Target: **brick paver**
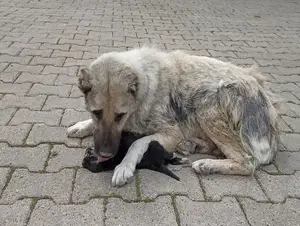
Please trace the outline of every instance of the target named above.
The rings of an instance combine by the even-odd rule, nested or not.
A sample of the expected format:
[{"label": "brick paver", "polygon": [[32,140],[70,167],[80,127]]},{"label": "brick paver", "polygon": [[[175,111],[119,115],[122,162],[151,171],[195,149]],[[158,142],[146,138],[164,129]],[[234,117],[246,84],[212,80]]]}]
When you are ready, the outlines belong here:
[{"label": "brick paver", "polygon": [[[0,225],[173,225],[299,225],[300,172],[300,119],[300,5],[299,1],[265,0],[258,1],[250,0],[233,1],[229,0],[191,1],[146,1],[140,0],[118,1],[106,0],[42,1],[0,0]],[[112,188],[110,183],[112,172],[93,174],[81,168],[81,160],[84,154],[84,148],[92,142],[91,137],[80,139],[66,138],[66,128],[78,121],[89,117],[84,105],[84,100],[77,86],[77,74],[81,65],[86,65],[102,53],[129,49],[145,44],[153,44],[164,50],[182,49],[194,54],[214,57],[243,66],[257,64],[268,80],[270,87],[284,98],[280,125],[284,133],[280,150],[273,164],[264,167],[252,177],[228,176],[198,176],[189,168],[178,169],[179,182],[155,172],[141,170],[136,174],[132,183],[121,188]]]}]

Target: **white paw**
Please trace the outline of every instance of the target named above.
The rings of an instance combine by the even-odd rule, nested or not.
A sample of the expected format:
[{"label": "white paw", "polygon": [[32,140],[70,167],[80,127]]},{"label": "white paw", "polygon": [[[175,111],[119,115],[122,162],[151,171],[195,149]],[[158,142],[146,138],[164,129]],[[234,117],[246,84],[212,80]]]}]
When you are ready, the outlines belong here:
[{"label": "white paw", "polygon": [[202,160],[198,160],[192,163],[192,168],[198,173],[205,174],[203,175],[214,173],[216,172],[216,170],[214,166],[214,160],[212,159],[200,159]]},{"label": "white paw", "polygon": [[90,120],[85,120],[87,121],[83,121],[79,122],[72,126],[67,129],[67,136],[70,137],[79,138],[83,138],[88,136],[92,134],[92,121]]},{"label": "white paw", "polygon": [[113,174],[112,181],[112,185],[115,186],[123,186],[123,185],[132,181],[133,177],[134,170],[131,169],[127,166],[123,164],[119,164],[115,169]]}]

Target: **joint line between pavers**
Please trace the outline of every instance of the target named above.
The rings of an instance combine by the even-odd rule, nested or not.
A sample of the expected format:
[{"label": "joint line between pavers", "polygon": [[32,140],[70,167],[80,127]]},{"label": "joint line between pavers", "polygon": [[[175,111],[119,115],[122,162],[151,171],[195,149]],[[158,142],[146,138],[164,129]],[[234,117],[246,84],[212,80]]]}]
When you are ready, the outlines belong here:
[{"label": "joint line between pavers", "polygon": [[75,187],[76,178],[78,170],[79,169],[75,169],[75,170],[72,181],[71,192],[69,202],[73,204],[74,203],[73,200],[73,195]]},{"label": "joint line between pavers", "polygon": [[6,177],[6,182],[3,188],[2,187],[2,191],[0,191],[0,201],[1,199],[3,194],[6,189],[7,188],[10,181],[15,170],[15,169],[14,167],[10,167],[10,170],[7,176]]},{"label": "joint line between pavers", "polygon": [[268,196],[266,191],[262,184],[259,180],[255,174],[254,177],[257,182],[259,186],[262,190],[264,194],[267,198],[270,202],[271,200],[272,199]]},{"label": "joint line between pavers", "polygon": [[180,216],[176,205],[176,197],[174,194],[172,197],[171,195],[171,200],[172,200],[171,204],[173,207],[174,213],[176,220],[177,225],[180,226],[181,226]]},{"label": "joint line between pavers", "polygon": [[26,226],[28,225],[31,218],[31,216],[34,210],[39,199],[33,198],[31,201],[30,208],[30,212],[28,216],[25,221],[25,226]]},{"label": "joint line between pavers", "polygon": [[244,209],[244,207],[243,207],[241,202],[237,196],[236,198],[235,198],[244,216],[247,222],[250,226],[252,226],[250,223],[250,222]]}]

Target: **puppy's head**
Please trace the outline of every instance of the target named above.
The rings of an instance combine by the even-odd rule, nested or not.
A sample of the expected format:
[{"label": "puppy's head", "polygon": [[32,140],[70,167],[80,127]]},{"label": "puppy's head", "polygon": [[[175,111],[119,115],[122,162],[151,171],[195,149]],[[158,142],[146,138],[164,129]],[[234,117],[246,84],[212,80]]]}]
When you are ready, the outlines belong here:
[{"label": "puppy's head", "polygon": [[130,64],[130,60],[123,57],[122,53],[110,53],[101,56],[91,64],[89,68],[81,69],[79,79],[78,86],[85,96],[85,101],[87,109],[91,114],[94,124],[95,130],[94,134],[95,150],[96,153],[104,157],[111,157],[115,155],[118,149],[123,128],[131,114],[136,111],[140,102],[139,69]]}]

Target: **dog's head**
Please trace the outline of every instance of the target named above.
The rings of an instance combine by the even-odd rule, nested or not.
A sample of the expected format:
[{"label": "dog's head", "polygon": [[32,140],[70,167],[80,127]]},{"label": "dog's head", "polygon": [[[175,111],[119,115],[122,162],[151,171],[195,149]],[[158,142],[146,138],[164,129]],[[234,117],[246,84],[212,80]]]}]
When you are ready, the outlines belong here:
[{"label": "dog's head", "polygon": [[81,69],[80,72],[78,84],[79,89],[84,93],[87,110],[91,113],[95,128],[94,132],[95,152],[104,157],[111,157],[116,154],[118,149],[122,130],[131,114],[136,111],[141,100],[140,89],[140,82],[139,75],[140,71],[138,67],[131,64],[129,60],[120,53],[110,53],[101,56],[91,64],[89,68]]}]

